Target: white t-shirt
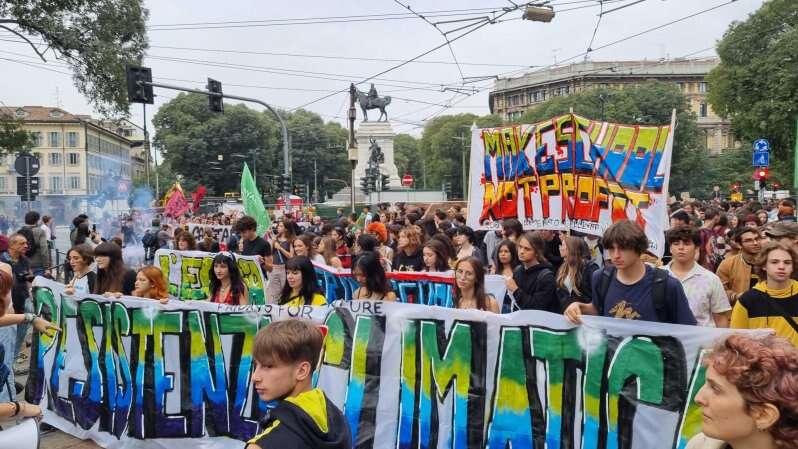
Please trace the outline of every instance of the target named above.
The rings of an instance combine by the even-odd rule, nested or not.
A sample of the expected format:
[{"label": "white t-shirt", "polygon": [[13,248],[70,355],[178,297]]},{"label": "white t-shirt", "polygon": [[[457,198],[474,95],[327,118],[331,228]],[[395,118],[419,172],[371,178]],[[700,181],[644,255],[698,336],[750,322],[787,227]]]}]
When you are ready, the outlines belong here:
[{"label": "white t-shirt", "polygon": [[723,313],[732,309],[724,288],[718,276],[695,262],[692,270],[683,279],[679,279],[671,270],[671,263],[664,267],[667,271],[682,284],[683,289],[688,300],[689,306],[699,326],[716,327],[712,313]]}]

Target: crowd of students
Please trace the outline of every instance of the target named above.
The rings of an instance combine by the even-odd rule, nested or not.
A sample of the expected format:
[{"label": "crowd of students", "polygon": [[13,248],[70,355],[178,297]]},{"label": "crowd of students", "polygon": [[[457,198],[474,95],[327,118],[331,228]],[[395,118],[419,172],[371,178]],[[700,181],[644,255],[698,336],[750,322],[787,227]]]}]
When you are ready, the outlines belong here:
[{"label": "crowd of students", "polygon": [[[353,300],[397,300],[386,275],[391,271],[452,272],[455,280],[452,292],[454,307],[499,313],[520,310],[540,310],[561,314],[572,323],[581,324],[586,314],[688,325],[747,329],[770,328],[794,346],[782,345],[783,340],[727,339],[712,354],[750,353],[748,358],[712,356],[709,360],[708,381],[696,400],[715,416],[731,413],[718,397],[721,384],[751,402],[750,371],[779,384],[766,387],[788,398],[796,396],[783,388],[789,381],[798,384],[798,361],[794,347],[798,345],[798,273],[794,268],[798,260],[798,226],[791,203],[784,202],[771,213],[752,203],[728,207],[723,204],[676,204],[671,217],[671,228],[666,235],[666,256],[660,259],[650,254],[648,237],[636,223],[622,219],[609,227],[600,238],[546,230],[525,232],[517,219],[505,219],[496,231],[476,232],[465,224],[461,209],[435,210],[396,206],[325,222],[316,220],[304,230],[288,217],[277,221],[266,236],[258,235],[256,219],[242,215],[233,224],[233,236],[221,243],[208,231],[198,243],[185,226],[164,227],[153,221],[156,237],[175,250],[199,250],[217,253],[209,270],[210,302],[245,305],[250,297],[235,260],[238,255],[254,256],[268,278],[267,300],[284,305],[322,305],[328,302],[321,292],[313,262],[350,270],[359,287],[353,293]],[[128,295],[168,302],[167,284],[159,267],[145,266],[136,272],[124,264],[120,240],[99,240],[84,215],[75,219],[67,258],[70,269],[65,294],[93,293],[116,299]],[[29,239],[24,231],[10,235],[0,272],[0,297],[10,297],[14,313],[0,319],[0,325],[10,322],[18,325],[17,354],[28,323],[47,333],[57,328],[52,324],[30,314],[30,282],[34,274],[29,257]],[[267,373],[277,361],[290,362],[295,355],[276,354],[259,348],[277,343],[260,334],[256,340],[255,386],[261,397],[273,397]],[[767,428],[776,428],[785,416],[797,417],[798,410],[772,395],[765,399],[779,412],[761,416],[743,411],[736,418]],[[294,378],[304,388],[281,397],[310,395],[318,407],[335,407],[304,384],[315,363],[315,358],[302,356],[298,362],[310,364]],[[486,274],[502,275],[507,288],[504,298],[495,298],[485,291]],[[728,440],[742,437],[711,426],[705,426],[708,435]],[[714,441],[703,435],[691,443],[690,448],[714,447]],[[783,369],[778,374],[754,361],[752,357],[779,364]],[[29,405],[15,405],[13,412],[34,415],[37,411]],[[299,327],[293,341],[308,338]],[[249,444],[261,445],[267,438],[262,434]],[[32,227],[37,227],[38,214],[29,216]],[[281,328],[273,324],[266,329],[277,334]],[[769,438],[782,438],[775,431]]]}]

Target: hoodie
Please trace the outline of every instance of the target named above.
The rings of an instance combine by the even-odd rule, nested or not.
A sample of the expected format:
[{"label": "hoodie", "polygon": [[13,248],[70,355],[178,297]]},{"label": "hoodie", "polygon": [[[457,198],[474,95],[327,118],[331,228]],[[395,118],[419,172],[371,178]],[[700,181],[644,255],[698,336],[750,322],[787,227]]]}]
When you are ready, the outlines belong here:
[{"label": "hoodie", "polygon": [[791,341],[793,345],[798,346],[798,333],[784,316],[781,309],[790,314],[793,321],[798,322],[798,316],[795,316],[798,310],[798,281],[792,280],[787,288],[780,290],[769,289],[765,280],[757,283],[754,288],[744,293],[735,304],[733,308],[730,327],[740,329],[757,329],[770,328],[775,330],[776,334],[784,337]]},{"label": "hoodie", "polygon": [[285,399],[275,408],[271,410],[262,421],[262,432],[247,442],[265,449],[348,449],[352,447],[351,434],[346,420],[341,411],[327,399],[325,394],[318,388]]},{"label": "hoodie", "polygon": [[522,264],[514,268],[513,279],[519,287],[512,294],[520,308],[526,310],[539,310],[548,311],[554,313],[560,313],[560,307],[556,291],[555,277],[551,265],[545,262],[542,262],[527,268]]}]

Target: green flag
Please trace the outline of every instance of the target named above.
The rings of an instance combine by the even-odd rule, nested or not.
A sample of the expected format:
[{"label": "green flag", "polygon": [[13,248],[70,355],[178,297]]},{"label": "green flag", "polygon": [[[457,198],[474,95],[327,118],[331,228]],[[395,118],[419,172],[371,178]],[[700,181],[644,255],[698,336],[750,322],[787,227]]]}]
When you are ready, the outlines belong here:
[{"label": "green flag", "polygon": [[257,234],[262,237],[268,230],[271,225],[270,218],[263,204],[262,199],[259,193],[255,182],[245,161],[242,173],[241,182],[241,197],[243,202],[245,214],[254,218],[257,222]]}]

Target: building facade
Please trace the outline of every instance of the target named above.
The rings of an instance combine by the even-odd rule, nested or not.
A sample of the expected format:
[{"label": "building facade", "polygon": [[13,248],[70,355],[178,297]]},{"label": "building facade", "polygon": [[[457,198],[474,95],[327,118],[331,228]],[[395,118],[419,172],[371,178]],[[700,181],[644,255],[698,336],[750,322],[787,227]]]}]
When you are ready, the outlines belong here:
[{"label": "building facade", "polygon": [[[707,148],[711,154],[720,154],[724,149],[733,148],[739,145],[731,131],[730,123],[717,116],[709,104],[706,97],[710,87],[705,80],[706,74],[720,62],[717,58],[702,58],[653,61],[609,61],[605,62],[589,61],[528,73],[519,77],[497,80],[489,98],[491,112],[499,115],[506,121],[516,121],[527,111],[556,96],[565,96],[597,88],[619,89],[651,80],[675,83],[688,99],[690,108],[696,115],[699,128],[704,130]],[[610,96],[605,102],[612,101]]]},{"label": "building facade", "polygon": [[[126,201],[108,201],[99,206],[96,200],[102,192],[117,191],[121,182],[130,185],[132,172],[131,165],[131,148],[135,142],[99,125],[88,116],[72,114],[59,108],[35,106],[0,107],[0,114],[22,121],[24,129],[32,134],[34,142],[30,150],[40,161],[40,170],[36,175],[39,179],[39,195],[32,206],[36,209],[62,220],[70,219],[78,213],[86,212],[93,206],[109,211],[126,209]],[[19,216],[19,210],[22,206],[16,190],[17,174],[14,168],[15,155],[7,155],[0,158],[0,214]]]}]

